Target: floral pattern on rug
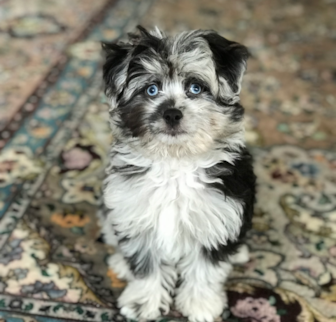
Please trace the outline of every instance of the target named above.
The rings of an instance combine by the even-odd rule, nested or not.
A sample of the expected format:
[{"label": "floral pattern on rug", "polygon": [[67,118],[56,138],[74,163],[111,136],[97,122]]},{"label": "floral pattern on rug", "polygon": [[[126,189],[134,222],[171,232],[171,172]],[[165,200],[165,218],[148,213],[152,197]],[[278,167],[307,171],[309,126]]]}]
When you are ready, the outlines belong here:
[{"label": "floral pattern on rug", "polygon": [[[29,94],[43,82],[47,72],[61,59],[62,51],[85,30],[86,24],[98,14],[109,2],[105,0],[97,0],[93,2],[89,0],[78,0],[70,1],[62,0],[43,2],[36,0],[23,1],[19,0],[1,1],[0,6],[0,85],[2,93],[0,101],[0,130],[4,130],[8,123],[14,116],[19,117],[21,113],[17,113]],[[33,101],[26,104],[34,104],[38,96],[32,96]],[[27,105],[28,110],[33,105]],[[52,73],[49,77],[53,77]]]}]

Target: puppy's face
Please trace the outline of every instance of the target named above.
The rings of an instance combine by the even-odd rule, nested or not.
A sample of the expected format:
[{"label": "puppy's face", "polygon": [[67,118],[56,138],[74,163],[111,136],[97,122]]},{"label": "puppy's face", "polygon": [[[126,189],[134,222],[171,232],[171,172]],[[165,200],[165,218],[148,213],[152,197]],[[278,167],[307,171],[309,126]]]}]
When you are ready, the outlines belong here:
[{"label": "puppy's face", "polygon": [[110,111],[112,128],[118,140],[128,140],[130,144],[137,145],[151,154],[179,156],[201,154],[214,147],[214,142],[222,142],[242,132],[243,107],[238,103],[242,77],[245,70],[248,53],[245,47],[234,42],[229,41],[214,32],[208,31],[194,31],[182,33],[173,38],[167,37],[157,30],[150,33],[140,27],[140,35],[130,35],[130,42],[125,44],[104,44],[103,46],[107,52],[107,59],[103,69],[107,95],[111,98],[111,107]]}]

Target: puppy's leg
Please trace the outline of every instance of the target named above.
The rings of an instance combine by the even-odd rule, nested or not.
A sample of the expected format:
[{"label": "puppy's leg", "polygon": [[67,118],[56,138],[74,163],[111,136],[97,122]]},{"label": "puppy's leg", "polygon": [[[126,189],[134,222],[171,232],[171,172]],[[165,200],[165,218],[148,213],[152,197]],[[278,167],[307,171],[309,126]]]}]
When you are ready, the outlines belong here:
[{"label": "puppy's leg", "polygon": [[118,304],[122,314],[131,319],[140,319],[153,320],[157,318],[161,315],[161,310],[168,314],[172,299],[172,295],[177,278],[177,274],[173,266],[163,263],[160,259],[159,254],[153,254],[150,249],[146,249],[138,240],[129,240],[121,244],[120,248],[129,264],[130,269],[134,278],[130,279],[128,284],[118,300]]},{"label": "puppy's leg", "polygon": [[117,276],[118,278],[123,280],[130,281],[134,279],[134,277],[131,271],[128,263],[120,252],[116,252],[116,253],[110,256],[108,260],[108,265],[113,271]]},{"label": "puppy's leg", "polygon": [[177,295],[175,299],[175,305],[178,310],[192,322],[212,322],[216,318],[220,316],[227,304],[227,299],[226,294],[223,288],[223,285],[231,269],[231,264],[225,262],[221,262],[214,264],[210,261],[200,252],[196,252],[189,257],[189,256],[179,263],[179,270],[181,277],[181,282],[180,286],[177,290]]},{"label": "puppy's leg", "polygon": [[127,262],[119,251],[118,242],[117,236],[112,224],[109,221],[108,213],[109,213],[107,209],[102,207],[99,211],[97,215],[102,229],[101,229],[104,242],[109,245],[114,247],[115,253],[109,257],[108,261],[108,265],[113,271],[117,276],[120,279],[128,281],[132,280],[134,277],[131,271]]},{"label": "puppy's leg", "polygon": [[114,231],[113,225],[110,220],[110,215],[111,211],[104,206],[106,205],[102,205],[98,211],[97,214],[98,221],[101,228],[101,232],[103,241],[107,244],[114,247],[116,249],[118,245],[118,241],[115,230]]},{"label": "puppy's leg", "polygon": [[[160,310],[164,310],[164,313],[168,313],[170,305],[172,302],[172,298],[169,289],[173,289],[173,284],[168,286],[168,290],[165,286],[166,282],[165,272],[161,270],[157,270],[146,277],[136,278],[129,282],[126,288],[119,298],[118,303],[121,310],[121,314],[131,319],[140,319],[153,320],[159,317],[161,314]],[[166,267],[166,269],[171,270],[172,268]],[[168,272],[168,276],[172,274]]]}]

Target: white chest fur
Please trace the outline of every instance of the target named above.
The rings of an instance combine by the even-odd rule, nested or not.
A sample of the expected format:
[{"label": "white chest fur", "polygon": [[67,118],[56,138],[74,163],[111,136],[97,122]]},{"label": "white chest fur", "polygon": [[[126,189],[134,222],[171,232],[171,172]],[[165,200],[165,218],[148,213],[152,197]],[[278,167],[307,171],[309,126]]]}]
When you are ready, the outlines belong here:
[{"label": "white chest fur", "polygon": [[154,245],[159,250],[166,253],[174,253],[174,245],[179,242],[179,248],[188,251],[188,247],[195,247],[195,239],[201,245],[211,249],[220,243],[225,243],[229,239],[235,239],[239,233],[241,225],[242,205],[239,201],[226,197],[219,191],[213,189],[208,185],[219,180],[207,176],[205,169],[215,164],[218,157],[223,160],[223,156],[210,156],[191,162],[172,160],[166,160],[154,162],[148,160],[121,155],[117,155],[113,164],[146,167],[148,171],[138,174],[126,175],[117,171],[109,175],[106,180],[106,187],[104,193],[104,200],[107,207],[114,210],[109,214],[108,220],[125,236],[134,238],[140,234],[146,234],[150,244]]}]

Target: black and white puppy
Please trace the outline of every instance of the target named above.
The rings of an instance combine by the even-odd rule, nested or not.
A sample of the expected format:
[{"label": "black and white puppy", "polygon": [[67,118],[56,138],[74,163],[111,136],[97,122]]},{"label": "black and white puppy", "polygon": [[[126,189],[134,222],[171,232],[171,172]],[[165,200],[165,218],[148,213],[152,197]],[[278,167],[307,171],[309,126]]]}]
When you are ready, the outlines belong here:
[{"label": "black and white puppy", "polygon": [[131,34],[128,43],[103,44],[107,56],[103,71],[107,95],[110,101],[110,120],[114,141],[110,154],[110,161],[104,186],[104,202],[106,210],[102,229],[105,242],[116,247],[116,253],[109,259],[109,264],[119,277],[128,281],[128,285],[121,295],[118,302],[122,314],[132,319],[155,319],[163,312],[167,313],[172,305],[192,321],[212,321],[221,314],[227,302],[223,286],[234,262],[248,260],[247,247],[242,245],[245,235],[251,224],[255,194],[255,180],[250,155],[245,147],[243,121],[244,108],[239,104],[242,77],[245,71],[248,52],[245,47],[222,37],[215,32],[199,30],[181,33],[174,37],[168,37],[157,29],[150,32],[139,26],[139,34]]}]

